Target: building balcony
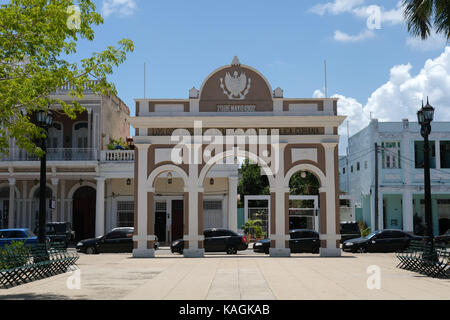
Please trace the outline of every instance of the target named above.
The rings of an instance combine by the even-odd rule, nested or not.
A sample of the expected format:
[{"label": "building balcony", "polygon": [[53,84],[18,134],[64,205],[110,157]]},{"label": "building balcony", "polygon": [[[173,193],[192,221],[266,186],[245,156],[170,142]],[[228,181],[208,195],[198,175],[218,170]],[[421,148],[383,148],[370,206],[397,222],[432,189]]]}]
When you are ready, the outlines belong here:
[{"label": "building balcony", "polygon": [[[47,148],[47,161],[98,161],[98,150],[94,148]],[[30,154],[24,150],[18,149],[11,149],[9,155],[1,156],[0,161],[7,162],[35,161],[40,161],[39,157]]]},{"label": "building balcony", "polygon": [[134,162],[135,157],[134,150],[107,150],[105,151],[101,151],[101,161],[104,162]]}]

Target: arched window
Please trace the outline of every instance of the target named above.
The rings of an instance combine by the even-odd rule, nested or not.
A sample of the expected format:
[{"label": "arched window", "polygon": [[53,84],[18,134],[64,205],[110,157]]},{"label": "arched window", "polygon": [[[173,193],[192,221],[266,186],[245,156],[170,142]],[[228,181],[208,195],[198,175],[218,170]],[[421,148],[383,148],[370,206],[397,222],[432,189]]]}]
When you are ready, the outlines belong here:
[{"label": "arched window", "polygon": [[78,122],[76,123],[75,123],[73,128],[72,143],[74,149],[79,149],[88,148],[88,123],[86,122]]},{"label": "arched window", "polygon": [[56,121],[48,131],[48,135],[47,146],[49,148],[62,148],[63,146],[63,127],[62,123]]}]

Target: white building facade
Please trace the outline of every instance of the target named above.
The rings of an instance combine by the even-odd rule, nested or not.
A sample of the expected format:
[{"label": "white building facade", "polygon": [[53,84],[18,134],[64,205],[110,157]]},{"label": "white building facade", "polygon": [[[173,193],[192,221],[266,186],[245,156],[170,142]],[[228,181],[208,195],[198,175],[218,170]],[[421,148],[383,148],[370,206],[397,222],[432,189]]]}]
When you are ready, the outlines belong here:
[{"label": "white building facade", "polygon": [[[423,139],[420,133],[420,125],[416,123],[410,123],[407,119],[400,122],[380,122],[374,118],[367,127],[349,139],[349,148],[348,157],[341,157],[339,162],[340,184],[341,191],[348,193],[352,198],[357,199],[357,206],[361,208],[358,220],[362,220],[373,230],[375,225],[375,142],[379,146],[378,156],[379,170],[378,229],[390,228],[403,230],[407,232],[419,234],[423,233],[424,221],[424,180],[423,157]],[[431,156],[430,154],[433,219],[433,227],[435,235],[443,234],[449,227],[450,213],[450,122],[433,122],[430,138]]]}]

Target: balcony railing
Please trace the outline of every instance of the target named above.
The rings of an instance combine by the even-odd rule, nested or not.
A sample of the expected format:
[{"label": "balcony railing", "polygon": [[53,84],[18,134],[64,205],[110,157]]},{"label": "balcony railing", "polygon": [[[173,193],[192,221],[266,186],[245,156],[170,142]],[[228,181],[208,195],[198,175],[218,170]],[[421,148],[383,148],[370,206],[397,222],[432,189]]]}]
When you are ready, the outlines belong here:
[{"label": "balcony railing", "polygon": [[134,162],[134,151],[132,150],[109,150],[105,151],[101,151],[101,161],[104,162]]},{"label": "balcony railing", "polygon": [[[97,149],[91,148],[47,148],[47,161],[98,161],[98,156]],[[39,161],[40,159],[35,155],[30,154],[24,150],[18,149],[11,149],[9,155],[0,155],[0,161]]]}]

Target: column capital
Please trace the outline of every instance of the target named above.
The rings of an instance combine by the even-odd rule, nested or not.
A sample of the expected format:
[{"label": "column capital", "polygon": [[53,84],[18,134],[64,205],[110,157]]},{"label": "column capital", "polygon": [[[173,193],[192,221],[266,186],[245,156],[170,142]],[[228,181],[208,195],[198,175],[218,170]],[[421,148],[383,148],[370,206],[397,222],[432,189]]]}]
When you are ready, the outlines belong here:
[{"label": "column capital", "polygon": [[144,150],[142,151],[148,150],[151,145],[152,144],[135,144],[135,146],[139,151]]},{"label": "column capital", "polygon": [[231,176],[227,178],[231,181],[238,181],[239,179],[239,177],[235,176]]},{"label": "column capital", "polygon": [[184,187],[184,192],[191,192],[204,193],[204,188],[202,187],[196,187],[198,188],[192,187]]},{"label": "column capital", "polygon": [[85,108],[90,116],[91,112],[92,114],[92,108]]},{"label": "column capital", "polygon": [[106,178],[104,177],[95,177],[94,179],[99,183],[107,181],[106,180]]},{"label": "column capital", "polygon": [[16,179],[14,178],[8,178],[9,185],[11,186],[15,186],[16,182]]},{"label": "column capital", "polygon": [[322,147],[323,145],[325,149],[333,149],[337,147],[338,145],[338,143],[336,142],[324,142],[323,144],[322,142]]},{"label": "column capital", "polygon": [[57,186],[59,182],[59,179],[57,178],[52,178],[51,181],[53,186]]}]

